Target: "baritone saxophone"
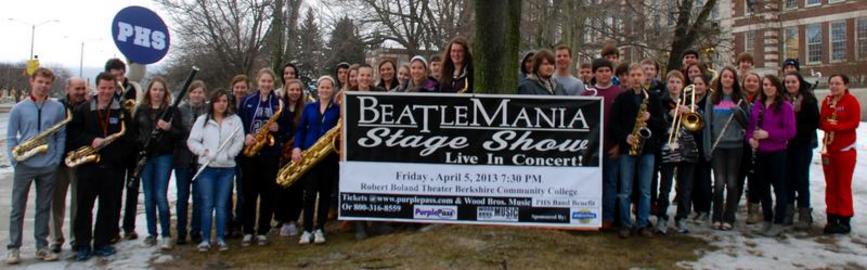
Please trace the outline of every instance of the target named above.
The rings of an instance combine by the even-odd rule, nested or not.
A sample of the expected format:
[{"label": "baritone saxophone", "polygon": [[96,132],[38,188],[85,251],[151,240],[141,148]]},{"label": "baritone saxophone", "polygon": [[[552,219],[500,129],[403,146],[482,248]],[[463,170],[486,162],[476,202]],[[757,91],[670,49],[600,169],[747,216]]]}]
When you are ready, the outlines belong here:
[{"label": "baritone saxophone", "polygon": [[309,148],[301,153],[301,158],[300,162],[291,162],[283,166],[278,173],[276,183],[284,187],[289,187],[314,166],[333,152],[337,152],[337,146],[338,138],[341,133],[342,123],[339,119],[337,124],[321,137]]}]

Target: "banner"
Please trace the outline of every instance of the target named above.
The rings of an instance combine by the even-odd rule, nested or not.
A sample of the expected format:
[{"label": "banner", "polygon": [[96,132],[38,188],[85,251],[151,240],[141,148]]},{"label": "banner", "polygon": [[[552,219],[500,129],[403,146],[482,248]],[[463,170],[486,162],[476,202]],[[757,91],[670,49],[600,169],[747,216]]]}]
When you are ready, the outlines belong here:
[{"label": "banner", "polygon": [[348,92],[343,101],[344,124],[342,143],[344,161],[340,164],[339,217],[343,220],[358,220],[510,225],[594,229],[601,225],[602,169],[601,165],[602,99],[597,97],[577,97]]}]

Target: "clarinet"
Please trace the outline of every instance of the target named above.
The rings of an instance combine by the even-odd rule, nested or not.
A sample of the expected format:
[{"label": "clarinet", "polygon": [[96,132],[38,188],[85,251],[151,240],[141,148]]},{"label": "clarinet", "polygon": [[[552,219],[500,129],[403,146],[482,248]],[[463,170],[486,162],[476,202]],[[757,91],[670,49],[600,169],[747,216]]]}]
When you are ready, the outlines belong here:
[{"label": "clarinet", "polygon": [[[760,130],[763,123],[765,111],[764,104],[764,102],[760,102],[759,106],[761,106],[759,109],[759,113],[758,115],[756,129],[754,130]],[[756,146],[756,147],[752,149],[750,174],[755,174],[756,172],[756,163],[758,146]]]}]

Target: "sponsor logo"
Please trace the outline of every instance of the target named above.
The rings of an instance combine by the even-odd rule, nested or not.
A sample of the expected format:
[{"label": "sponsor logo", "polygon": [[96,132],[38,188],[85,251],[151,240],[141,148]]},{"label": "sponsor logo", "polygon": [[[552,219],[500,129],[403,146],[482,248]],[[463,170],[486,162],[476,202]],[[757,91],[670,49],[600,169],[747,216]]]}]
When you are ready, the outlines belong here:
[{"label": "sponsor logo", "polygon": [[477,221],[489,221],[512,222],[517,222],[519,219],[519,209],[516,207],[477,207]]},{"label": "sponsor logo", "polygon": [[582,209],[578,210],[571,213],[571,216],[572,220],[577,221],[580,223],[585,224],[591,223],[594,219],[596,219],[598,215],[594,212],[588,209]]},{"label": "sponsor logo", "polygon": [[457,206],[439,205],[415,205],[413,211],[413,215],[414,219],[421,219],[444,220],[457,220]]}]

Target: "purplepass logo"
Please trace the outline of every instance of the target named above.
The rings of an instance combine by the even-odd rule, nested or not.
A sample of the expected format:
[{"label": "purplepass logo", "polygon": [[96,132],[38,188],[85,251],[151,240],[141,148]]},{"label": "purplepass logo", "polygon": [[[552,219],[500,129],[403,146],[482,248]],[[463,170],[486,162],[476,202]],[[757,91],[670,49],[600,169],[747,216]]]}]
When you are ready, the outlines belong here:
[{"label": "purplepass logo", "polygon": [[457,206],[430,205],[414,205],[413,216],[416,219],[446,220],[457,220]]}]

